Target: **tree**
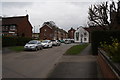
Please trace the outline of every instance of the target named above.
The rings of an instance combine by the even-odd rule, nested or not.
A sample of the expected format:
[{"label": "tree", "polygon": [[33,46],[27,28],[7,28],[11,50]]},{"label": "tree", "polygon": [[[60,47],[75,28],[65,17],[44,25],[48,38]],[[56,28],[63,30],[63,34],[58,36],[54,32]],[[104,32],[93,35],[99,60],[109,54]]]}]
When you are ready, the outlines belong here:
[{"label": "tree", "polygon": [[89,11],[88,14],[89,14],[88,18],[89,20],[88,25],[91,26],[98,26],[102,28],[104,30],[109,30],[110,29],[109,25],[110,27],[109,23],[110,24],[108,20],[108,12],[109,14],[108,3],[107,2],[103,2],[103,3],[96,5],[92,5],[89,7]]}]

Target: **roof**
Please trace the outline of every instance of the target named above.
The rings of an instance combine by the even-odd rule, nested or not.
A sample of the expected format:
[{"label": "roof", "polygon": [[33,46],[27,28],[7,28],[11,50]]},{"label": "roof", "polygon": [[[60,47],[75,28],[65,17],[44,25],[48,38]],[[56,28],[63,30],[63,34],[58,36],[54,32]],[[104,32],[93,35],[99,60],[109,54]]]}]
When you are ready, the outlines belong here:
[{"label": "roof", "polygon": [[2,17],[2,25],[9,25],[14,24],[18,24],[22,22],[24,21],[22,20],[25,20],[29,22],[28,19],[28,15],[24,16],[20,16],[10,17]]},{"label": "roof", "polygon": [[88,31],[89,32],[99,30],[103,30],[101,27],[97,26],[95,27],[85,27],[84,29]]},{"label": "roof", "polygon": [[45,25],[46,25],[51,28],[51,29],[56,30],[67,33],[65,30],[61,29],[58,27],[56,25],[53,21],[48,21],[50,22],[44,22],[42,27],[41,28]]},{"label": "roof", "polygon": [[71,31],[77,31],[71,27],[70,31],[69,29],[68,32]]}]

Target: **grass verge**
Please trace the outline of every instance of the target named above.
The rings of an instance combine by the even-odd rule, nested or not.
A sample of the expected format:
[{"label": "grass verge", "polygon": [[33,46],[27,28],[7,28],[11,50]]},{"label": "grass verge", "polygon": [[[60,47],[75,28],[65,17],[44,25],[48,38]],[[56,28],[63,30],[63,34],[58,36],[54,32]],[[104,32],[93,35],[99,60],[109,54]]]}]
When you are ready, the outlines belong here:
[{"label": "grass verge", "polygon": [[81,45],[77,45],[73,46],[70,48],[64,53],[67,55],[75,55],[80,54],[81,51],[89,45],[87,44],[83,44]]},{"label": "grass verge", "polygon": [[22,46],[15,46],[8,48],[13,51],[20,52],[20,51],[24,51],[24,47]]}]

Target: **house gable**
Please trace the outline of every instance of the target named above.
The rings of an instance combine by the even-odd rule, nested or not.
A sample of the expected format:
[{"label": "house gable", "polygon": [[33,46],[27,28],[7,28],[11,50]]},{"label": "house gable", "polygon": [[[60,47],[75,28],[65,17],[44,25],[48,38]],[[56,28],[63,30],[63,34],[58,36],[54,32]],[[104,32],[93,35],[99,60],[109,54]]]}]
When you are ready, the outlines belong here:
[{"label": "house gable", "polygon": [[88,43],[89,41],[89,32],[83,28],[81,27],[80,27],[75,31],[74,36],[75,38],[75,42],[82,42],[80,43],[84,42],[82,43]]},{"label": "house gable", "polygon": [[[16,29],[16,33],[14,30],[14,32],[17,36],[28,37],[32,37],[32,26],[29,21],[28,19],[28,15],[24,16],[20,16],[14,17],[3,17],[2,20],[2,26],[5,27],[6,26],[10,28],[11,25],[15,25]],[[3,33],[5,32],[2,33],[4,34],[11,35],[11,36],[13,35],[9,33],[9,29],[8,32]]]}]

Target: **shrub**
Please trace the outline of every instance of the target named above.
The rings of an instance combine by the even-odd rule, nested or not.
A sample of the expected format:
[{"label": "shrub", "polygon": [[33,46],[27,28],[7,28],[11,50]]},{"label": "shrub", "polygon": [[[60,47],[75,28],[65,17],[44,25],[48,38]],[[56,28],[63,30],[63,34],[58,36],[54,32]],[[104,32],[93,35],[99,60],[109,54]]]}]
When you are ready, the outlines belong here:
[{"label": "shrub", "polygon": [[107,44],[106,42],[102,43],[101,41],[101,47],[106,51],[108,56],[110,57],[112,61],[119,62],[120,62],[120,41],[119,43],[117,39],[112,39],[113,43],[112,41],[112,44]]},{"label": "shrub", "polygon": [[100,42],[104,42],[104,40],[107,44],[111,44],[112,42],[111,37],[118,39],[119,42],[120,40],[120,31],[95,31],[91,33],[91,41],[92,49],[92,53],[93,55],[97,55],[98,53],[98,47],[100,46]]},{"label": "shrub", "polygon": [[22,46],[26,44],[27,42],[31,40],[31,38],[19,37],[9,37],[3,36],[2,39],[2,45],[3,47],[12,46]]}]

